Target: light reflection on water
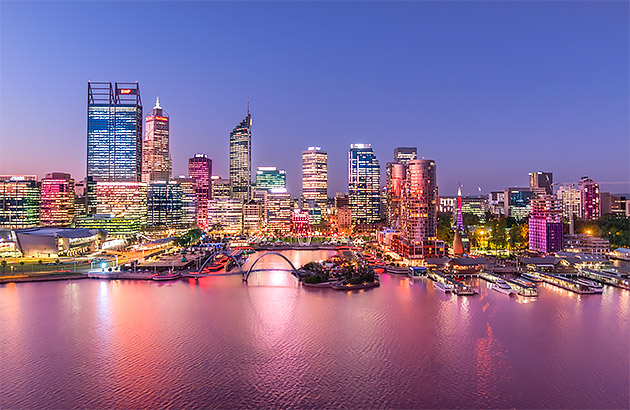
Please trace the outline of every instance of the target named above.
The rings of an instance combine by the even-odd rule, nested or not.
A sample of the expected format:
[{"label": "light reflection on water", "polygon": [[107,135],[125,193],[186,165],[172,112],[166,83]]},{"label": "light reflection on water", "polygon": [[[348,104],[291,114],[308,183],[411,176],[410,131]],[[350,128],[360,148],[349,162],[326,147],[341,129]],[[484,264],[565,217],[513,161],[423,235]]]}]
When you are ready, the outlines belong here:
[{"label": "light reflection on water", "polygon": [[[222,276],[165,283],[91,280],[4,285],[0,287],[0,342],[3,348],[0,369],[0,408],[64,408],[217,407],[416,408],[420,407],[619,408],[627,406],[629,378],[630,292],[605,286],[604,295],[579,295],[542,283],[539,298],[510,297],[491,290],[486,281],[475,279],[471,282],[481,293],[470,298],[439,293],[428,280],[411,281],[408,277],[381,275],[381,288],[356,292],[301,288],[287,271],[253,273],[247,285],[237,276]],[[322,251],[284,252],[296,266],[331,255]],[[256,266],[286,270],[288,263],[272,255],[261,260]]]}]

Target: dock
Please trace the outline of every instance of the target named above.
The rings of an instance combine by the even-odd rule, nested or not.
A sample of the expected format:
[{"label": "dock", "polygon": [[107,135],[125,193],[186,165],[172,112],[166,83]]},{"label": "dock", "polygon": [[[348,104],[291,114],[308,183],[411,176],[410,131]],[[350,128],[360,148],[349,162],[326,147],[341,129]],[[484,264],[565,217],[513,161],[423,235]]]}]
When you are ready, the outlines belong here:
[{"label": "dock", "polygon": [[578,276],[597,281],[598,282],[616,287],[630,290],[630,278],[625,277],[616,275],[612,273],[592,270],[584,268],[579,271]]},{"label": "dock", "polygon": [[556,275],[550,273],[536,272],[529,272],[538,277],[545,282],[570,291],[580,294],[595,294],[595,291],[588,286],[579,283],[571,279],[562,276]]},{"label": "dock", "polygon": [[437,271],[431,271],[428,273],[428,277],[435,281],[441,282],[451,288],[454,293],[461,296],[470,296],[478,293],[478,291],[470,286],[447,275],[441,273]]},{"label": "dock", "polygon": [[529,297],[536,297],[539,295],[537,287],[533,284],[529,284],[525,283],[525,281],[517,279],[509,279],[497,274],[492,272],[483,271],[479,273],[479,277],[483,279],[492,283],[496,283],[498,280],[502,280],[509,284],[509,286],[517,291],[518,295]]}]

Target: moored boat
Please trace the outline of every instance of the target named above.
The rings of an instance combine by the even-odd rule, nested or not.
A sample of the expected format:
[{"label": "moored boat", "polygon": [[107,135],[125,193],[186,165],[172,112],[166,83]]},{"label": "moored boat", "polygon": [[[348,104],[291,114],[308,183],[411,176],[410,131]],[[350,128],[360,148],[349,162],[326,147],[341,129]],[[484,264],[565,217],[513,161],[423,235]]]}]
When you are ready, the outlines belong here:
[{"label": "moored boat", "polygon": [[181,274],[180,272],[176,272],[170,271],[166,273],[156,274],[154,274],[151,278],[152,280],[159,281],[164,281],[173,280],[178,278],[182,275]]},{"label": "moored boat", "polygon": [[448,286],[441,282],[435,281],[433,283],[433,287],[438,290],[445,293],[451,292],[452,289]]},{"label": "moored boat", "polygon": [[350,284],[346,283],[338,282],[333,283],[330,287],[336,290],[357,290],[371,288],[380,286],[380,284],[377,280],[372,282],[365,282],[358,284]]},{"label": "moored boat", "polygon": [[507,295],[517,294],[517,291],[515,290],[508,284],[503,280],[498,280],[498,281],[494,283],[490,288],[494,290]]},{"label": "moored boat", "polygon": [[603,293],[603,286],[600,284],[596,282],[580,278],[576,279],[575,278],[575,282],[587,286],[592,289],[595,293]]},{"label": "moored boat", "polygon": [[521,276],[529,281],[534,282],[542,282],[542,279],[532,274],[526,273],[522,273]]}]

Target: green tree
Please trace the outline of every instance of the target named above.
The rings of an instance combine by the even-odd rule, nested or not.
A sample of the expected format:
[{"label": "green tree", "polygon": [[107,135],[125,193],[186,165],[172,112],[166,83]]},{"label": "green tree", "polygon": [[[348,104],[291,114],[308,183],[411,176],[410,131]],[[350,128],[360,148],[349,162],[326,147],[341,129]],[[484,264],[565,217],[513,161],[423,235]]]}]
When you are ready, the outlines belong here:
[{"label": "green tree", "polygon": [[440,212],[437,218],[437,237],[441,240],[448,244],[452,244],[454,237],[454,233],[452,229],[452,213]]}]

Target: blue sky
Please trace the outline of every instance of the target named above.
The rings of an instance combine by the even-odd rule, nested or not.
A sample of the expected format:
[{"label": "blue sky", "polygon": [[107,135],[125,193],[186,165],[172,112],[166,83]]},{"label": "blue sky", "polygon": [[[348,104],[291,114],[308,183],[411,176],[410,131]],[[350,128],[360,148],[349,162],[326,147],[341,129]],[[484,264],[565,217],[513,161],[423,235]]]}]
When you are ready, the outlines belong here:
[{"label": "blue sky", "polygon": [[[300,188],[301,151],[309,146],[320,145],[329,152],[329,194],[347,189],[347,151],[350,143],[372,143],[383,169],[396,146],[417,146],[422,157],[436,159],[440,194],[455,194],[460,180],[465,194],[527,184],[528,171],[552,171],[557,182],[576,181],[585,174],[601,182],[630,181],[629,92],[629,11],[627,2],[492,2],[177,2],[1,2],[0,7],[0,173],[70,172],[76,179],[84,178],[86,158],[86,81],[138,81],[146,113],[153,107],[156,95],[171,116],[171,149],[175,174],[186,173],[187,158],[200,151],[213,158],[215,173],[227,177],[229,131],[244,117],[249,96],[253,118],[253,166],[277,166],[287,170],[289,190],[296,196]],[[604,191],[630,192],[627,184],[603,185]]]}]

